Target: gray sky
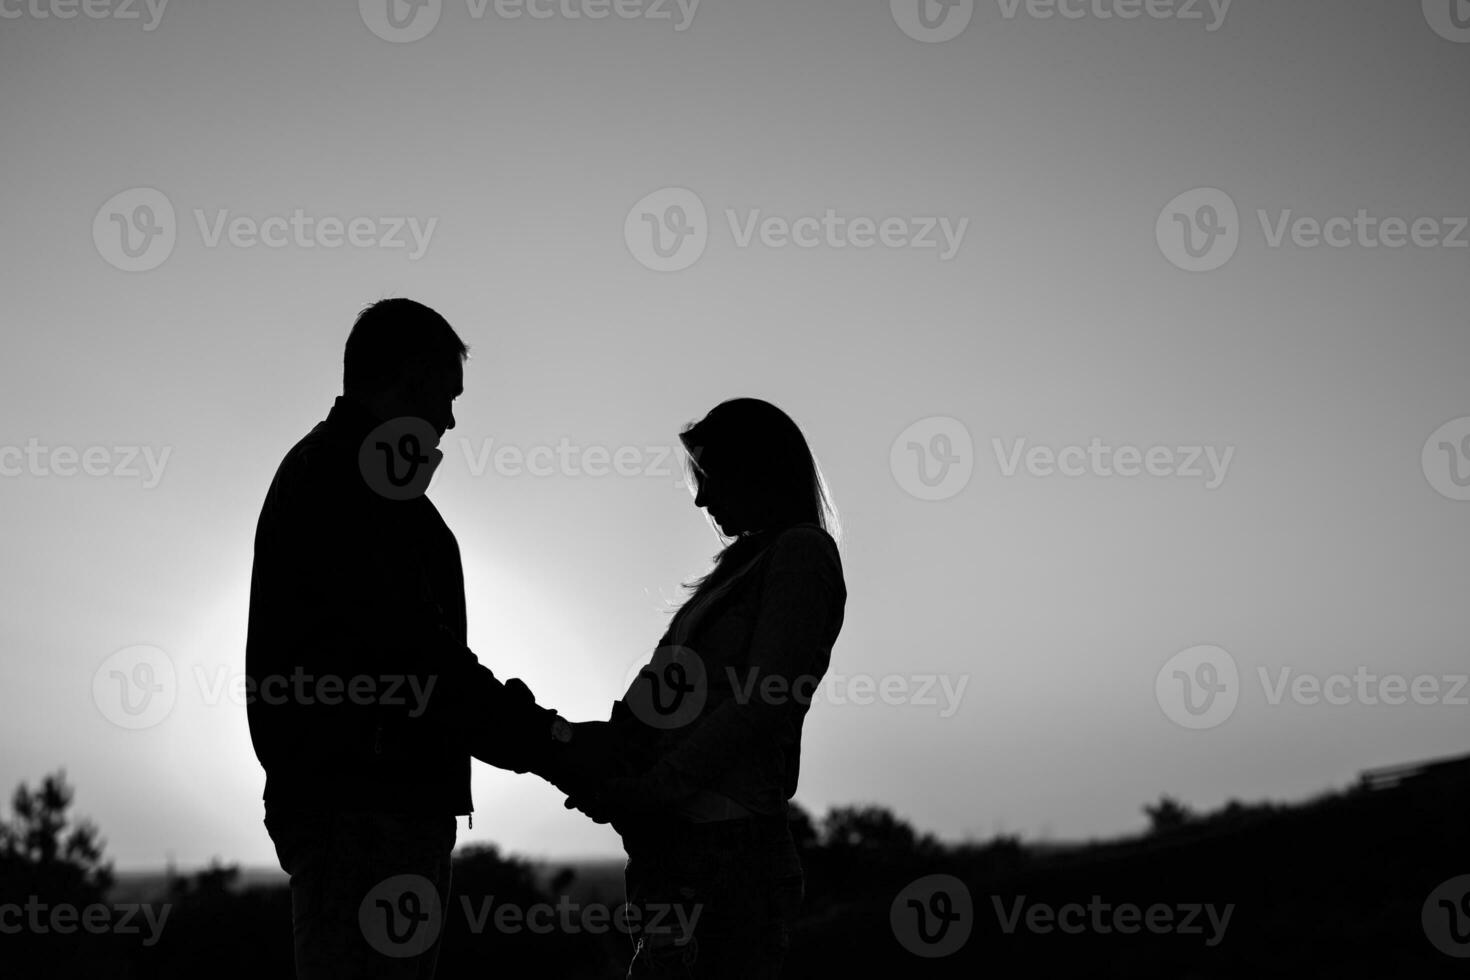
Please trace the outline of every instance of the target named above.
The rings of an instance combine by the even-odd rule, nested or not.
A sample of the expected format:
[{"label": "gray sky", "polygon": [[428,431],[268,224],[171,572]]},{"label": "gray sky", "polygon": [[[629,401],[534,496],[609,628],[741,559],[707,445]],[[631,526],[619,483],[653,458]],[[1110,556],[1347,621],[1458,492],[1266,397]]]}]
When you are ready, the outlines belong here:
[{"label": "gray sky", "polygon": [[[799,801],[811,808],[874,801],[949,839],[1006,831],[1068,838],[1133,831],[1162,792],[1208,808],[1232,798],[1301,797],[1376,765],[1464,751],[1465,595],[1470,526],[1439,442],[1458,446],[1470,408],[1467,88],[1470,44],[1444,0],[1391,4],[1340,0],[1149,5],[1137,19],[1105,18],[1129,0],[1052,5],[983,0],[951,9],[958,36],[924,41],[916,0],[705,2],[689,7],[570,0],[513,19],[464,0],[419,9],[419,40],[393,40],[381,2],[175,2],[136,17],[49,17],[51,0],[0,0],[0,112],[6,356],[0,360],[0,519],[9,558],[0,568],[0,788],[64,765],[121,867],[275,859],[260,820],[262,778],[229,679],[241,675],[253,523],[279,457],[331,407],[349,322],[366,301],[405,294],[440,309],[474,348],[432,496],[458,536],[466,566],[471,644],[483,661],[575,719],[600,717],[662,633],[666,604],[718,547],[664,453],[681,426],[727,396],[754,394],[782,404],[805,429],[843,509],[849,605],[831,679],[808,718]],[[549,786],[477,765],[475,839],[541,857],[616,853],[617,836],[565,811]],[[140,645],[162,650],[175,678],[170,711],[137,731],[106,700],[113,655]],[[1227,651],[1238,673],[1229,716],[1169,713],[1175,673],[1210,681],[1185,651],[1207,643]],[[1308,703],[1289,684],[1362,672],[1439,685],[1431,704],[1371,704],[1356,685],[1344,704]],[[541,477],[493,460],[501,445],[570,449]],[[693,229],[660,272],[647,222]],[[633,447],[620,475],[587,476],[595,448]],[[1161,474],[1122,478],[1131,446]],[[1317,248],[1302,217],[1336,228]],[[1039,446],[1082,475],[1050,473]],[[862,705],[865,678],[889,693]]]}]

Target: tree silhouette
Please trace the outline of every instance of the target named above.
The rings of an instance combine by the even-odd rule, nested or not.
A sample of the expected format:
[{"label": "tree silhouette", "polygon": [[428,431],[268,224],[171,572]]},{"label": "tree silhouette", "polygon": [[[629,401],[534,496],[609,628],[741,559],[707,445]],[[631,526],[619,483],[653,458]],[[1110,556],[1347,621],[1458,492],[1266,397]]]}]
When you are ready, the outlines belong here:
[{"label": "tree silhouette", "polygon": [[225,897],[236,889],[240,871],[239,864],[226,865],[216,856],[208,867],[194,874],[176,877],[170,881],[169,892],[171,901],[183,903],[191,902],[208,903]]},{"label": "tree silhouette", "polygon": [[928,851],[935,848],[936,842],[928,835],[919,836],[911,825],[897,817],[888,809],[876,806],[832,808],[823,821],[823,841],[825,846],[840,851],[850,851],[892,855]]},{"label": "tree silhouette", "polygon": [[112,863],[103,859],[105,843],[92,821],[68,817],[75,791],[66,781],[64,769],[44,777],[39,788],[33,791],[23,783],[18,786],[11,800],[12,815],[0,825],[0,885],[7,893],[18,889],[21,894],[34,894],[83,903],[101,899],[113,883]]},{"label": "tree silhouette", "polygon": [[1189,807],[1166,795],[1162,797],[1157,804],[1144,806],[1144,812],[1149,817],[1151,833],[1162,833],[1174,830],[1196,821],[1196,815]]}]

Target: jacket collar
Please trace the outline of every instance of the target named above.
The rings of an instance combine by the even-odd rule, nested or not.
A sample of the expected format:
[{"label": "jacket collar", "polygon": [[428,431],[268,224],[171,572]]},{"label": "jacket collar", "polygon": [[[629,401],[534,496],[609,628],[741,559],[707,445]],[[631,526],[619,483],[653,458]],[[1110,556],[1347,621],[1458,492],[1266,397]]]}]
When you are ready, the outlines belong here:
[{"label": "jacket collar", "polygon": [[332,432],[348,440],[360,440],[384,421],[359,402],[344,395],[338,395],[324,422]]}]

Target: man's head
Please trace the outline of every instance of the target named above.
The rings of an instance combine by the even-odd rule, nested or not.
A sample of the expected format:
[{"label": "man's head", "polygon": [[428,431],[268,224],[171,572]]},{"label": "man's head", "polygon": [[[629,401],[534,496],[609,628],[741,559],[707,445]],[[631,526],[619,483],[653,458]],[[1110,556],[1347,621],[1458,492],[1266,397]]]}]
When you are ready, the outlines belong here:
[{"label": "man's head", "polygon": [[343,395],[361,404],[385,420],[402,416],[421,417],[441,436],[455,424],[451,403],[463,391],[463,362],[469,350],[444,318],[428,307],[403,297],[376,302],[360,312],[347,341],[344,356]]}]

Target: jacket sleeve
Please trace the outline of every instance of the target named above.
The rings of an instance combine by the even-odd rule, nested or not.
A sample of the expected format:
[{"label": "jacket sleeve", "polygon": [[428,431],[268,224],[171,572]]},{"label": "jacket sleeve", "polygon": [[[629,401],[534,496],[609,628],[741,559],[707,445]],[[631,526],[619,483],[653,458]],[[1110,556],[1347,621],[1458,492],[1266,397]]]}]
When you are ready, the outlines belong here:
[{"label": "jacket sleeve", "polygon": [[659,761],[653,773],[677,799],[713,782],[754,747],[795,724],[809,707],[811,696],[827,667],[830,656],[831,625],[845,601],[845,589],[834,543],[820,529],[803,527],[786,531],[774,542],[762,583],[748,662],[750,672],[732,698],[722,703]]}]

